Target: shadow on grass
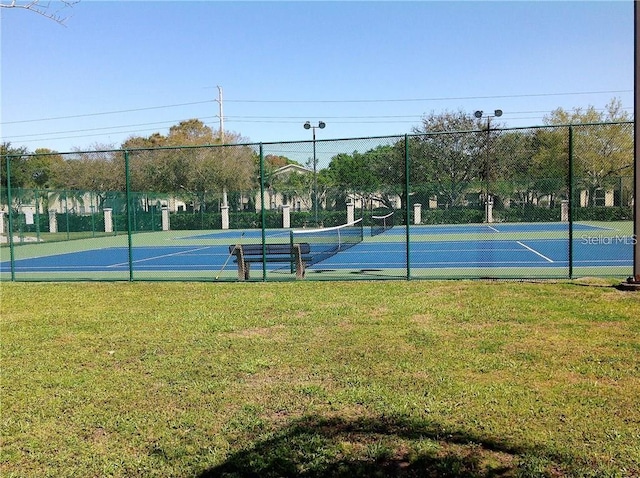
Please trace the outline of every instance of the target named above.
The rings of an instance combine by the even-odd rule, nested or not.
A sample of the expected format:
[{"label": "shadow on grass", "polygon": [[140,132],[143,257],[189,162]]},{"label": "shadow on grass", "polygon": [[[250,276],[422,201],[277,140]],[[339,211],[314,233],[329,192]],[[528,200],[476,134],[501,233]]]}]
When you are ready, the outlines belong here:
[{"label": "shadow on grass", "polygon": [[[537,457],[534,451],[515,448],[506,444],[461,433],[444,433],[434,424],[403,419],[380,417],[381,418],[347,420],[339,418],[330,419],[313,416],[300,419],[256,442],[249,448],[236,452],[223,463],[202,473],[198,478],[231,477],[245,478],[262,477],[412,477],[470,477],[485,478],[494,477],[547,476],[549,462]],[[554,465],[556,476],[563,476]]]}]

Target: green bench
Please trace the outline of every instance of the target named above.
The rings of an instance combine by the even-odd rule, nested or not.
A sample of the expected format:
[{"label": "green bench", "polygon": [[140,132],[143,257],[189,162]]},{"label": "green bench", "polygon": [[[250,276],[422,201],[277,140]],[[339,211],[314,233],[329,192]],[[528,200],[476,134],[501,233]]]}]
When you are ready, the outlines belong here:
[{"label": "green bench", "polygon": [[229,246],[229,252],[235,256],[234,262],[236,262],[238,267],[238,279],[243,280],[250,279],[250,263],[273,263],[275,262],[288,263],[295,265],[296,278],[300,279],[304,278],[305,272],[305,262],[310,262],[310,245],[306,243],[290,244],[292,243],[277,243],[264,245],[260,244],[239,244]]}]

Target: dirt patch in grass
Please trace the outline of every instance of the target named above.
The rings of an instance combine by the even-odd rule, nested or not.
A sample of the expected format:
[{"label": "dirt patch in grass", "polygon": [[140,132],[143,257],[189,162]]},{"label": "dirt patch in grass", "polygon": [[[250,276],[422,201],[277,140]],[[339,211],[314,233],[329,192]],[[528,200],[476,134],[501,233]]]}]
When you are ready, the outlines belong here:
[{"label": "dirt patch in grass", "polygon": [[285,325],[276,325],[269,327],[254,327],[221,334],[221,336],[233,339],[238,338],[244,338],[267,337],[271,339],[278,338],[280,333],[287,329],[286,328]]}]

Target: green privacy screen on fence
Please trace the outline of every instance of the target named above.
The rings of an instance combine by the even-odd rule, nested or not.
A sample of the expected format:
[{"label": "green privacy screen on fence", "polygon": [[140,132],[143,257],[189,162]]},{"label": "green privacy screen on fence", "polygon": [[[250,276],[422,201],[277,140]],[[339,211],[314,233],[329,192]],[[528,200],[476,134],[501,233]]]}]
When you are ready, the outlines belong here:
[{"label": "green privacy screen on fence", "polygon": [[[2,158],[0,279],[26,281],[97,280],[176,280],[221,281],[473,278],[570,278],[582,276],[626,277],[632,274],[633,234],[633,122],[508,129],[316,141],[15,155]],[[35,189],[25,177],[46,178]]]}]

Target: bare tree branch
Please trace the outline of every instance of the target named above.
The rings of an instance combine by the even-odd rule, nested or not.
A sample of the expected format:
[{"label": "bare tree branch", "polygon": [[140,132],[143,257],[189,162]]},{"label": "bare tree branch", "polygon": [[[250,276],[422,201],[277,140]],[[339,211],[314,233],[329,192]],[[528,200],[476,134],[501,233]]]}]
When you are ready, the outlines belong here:
[{"label": "bare tree branch", "polygon": [[54,4],[58,3],[62,4],[59,8],[54,10],[50,1],[42,2],[39,0],[0,0],[0,8],[14,8],[28,10],[43,16],[61,25],[65,26],[65,22],[68,20],[69,16],[61,16],[60,13],[63,9],[72,7],[82,0],[58,0],[53,2]]}]

